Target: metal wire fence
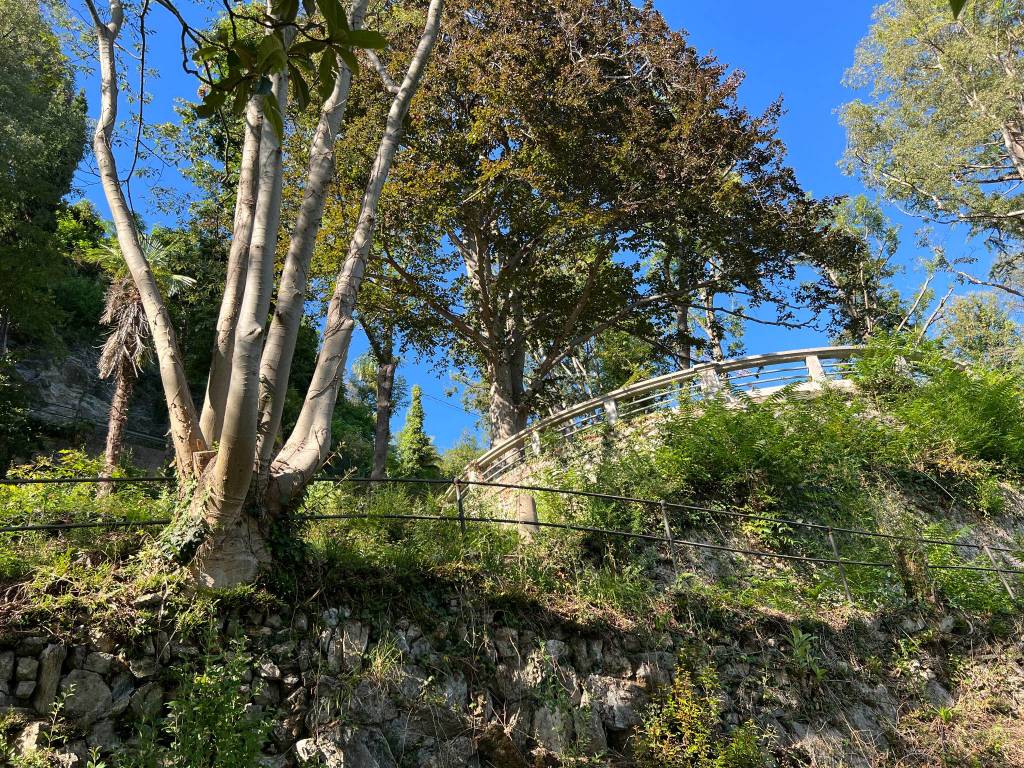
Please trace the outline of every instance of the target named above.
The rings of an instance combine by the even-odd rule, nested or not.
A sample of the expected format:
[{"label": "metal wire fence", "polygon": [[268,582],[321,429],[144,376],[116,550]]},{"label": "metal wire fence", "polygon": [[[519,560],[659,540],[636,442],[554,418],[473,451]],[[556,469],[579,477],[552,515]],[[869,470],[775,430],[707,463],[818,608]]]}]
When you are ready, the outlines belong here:
[{"label": "metal wire fence", "polygon": [[[990,565],[922,562],[925,569],[995,574],[1012,601],[1017,595],[1007,576],[1024,576],[1024,568],[1017,567],[1024,555],[1024,549],[928,536],[913,536],[819,523],[692,504],[582,490],[459,478],[397,478],[375,479],[363,477],[317,477],[315,484],[354,484],[372,488],[384,485],[413,485],[454,488],[453,514],[345,512],[305,513],[294,515],[295,521],[365,520],[430,521],[458,524],[464,534],[468,524],[509,525],[587,533],[666,545],[674,563],[679,548],[725,552],[761,559],[834,566],[838,569],[847,599],[852,600],[846,569],[860,567],[880,569],[899,569],[896,561],[843,558],[835,534],[907,544],[973,550],[985,555]],[[467,513],[465,490],[471,486],[533,494],[537,493],[641,505],[653,511],[662,523],[660,532],[636,531],[547,520],[531,520]],[[682,538],[674,535],[669,510],[677,510],[789,526],[822,534],[833,557],[825,557],[761,550]],[[160,527],[172,522],[168,517],[142,520],[106,519],[75,521],[24,522],[0,526],[0,534],[14,535],[29,532],[62,531],[93,528],[102,529]],[[44,485],[90,485],[175,484],[175,478],[163,476],[107,477],[0,478],[0,487]]]}]

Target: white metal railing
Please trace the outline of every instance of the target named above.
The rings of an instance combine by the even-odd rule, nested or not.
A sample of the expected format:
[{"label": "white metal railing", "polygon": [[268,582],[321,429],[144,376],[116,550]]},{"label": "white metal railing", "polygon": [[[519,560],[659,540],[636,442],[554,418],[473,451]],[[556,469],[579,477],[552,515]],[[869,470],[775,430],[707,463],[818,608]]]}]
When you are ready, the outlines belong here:
[{"label": "white metal railing", "polygon": [[493,447],[469,465],[465,473],[469,480],[496,481],[512,470],[541,455],[542,449],[541,434],[551,434],[561,442],[597,426],[656,412],[677,409],[681,404],[719,396],[733,398],[740,394],[754,400],[764,399],[787,387],[797,396],[814,396],[825,383],[846,388],[853,386],[846,376],[852,358],[863,347],[851,345],[813,348],[750,356],[727,361],[706,363],[629,385],[583,402],[538,421],[522,432]]}]

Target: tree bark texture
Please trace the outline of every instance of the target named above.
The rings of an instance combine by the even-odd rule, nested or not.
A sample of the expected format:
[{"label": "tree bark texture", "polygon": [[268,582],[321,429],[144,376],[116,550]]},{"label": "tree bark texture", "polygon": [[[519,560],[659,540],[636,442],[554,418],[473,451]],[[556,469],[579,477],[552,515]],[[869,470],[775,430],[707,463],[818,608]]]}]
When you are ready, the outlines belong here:
[{"label": "tree bark texture", "polygon": [[387,459],[390,442],[390,422],[393,411],[393,402],[392,398],[395,375],[397,367],[397,361],[392,357],[386,362],[379,363],[376,376],[376,401],[373,458],[372,468],[370,476],[372,480],[382,480],[386,475]]},{"label": "tree bark texture", "polygon": [[[136,372],[130,361],[124,360],[119,367],[115,379],[115,387],[109,412],[102,477],[112,477],[117,468],[122,453],[130,399],[134,387]],[[112,484],[104,483],[98,487],[97,496],[108,496],[112,489]]]},{"label": "tree bark texture", "polygon": [[120,0],[109,0],[110,22],[103,22],[91,1],[89,7],[95,21],[100,63],[101,95],[100,113],[93,136],[93,148],[104,193],[110,207],[119,246],[144,306],[152,337],[168,409],[171,432],[179,475],[190,476],[193,472],[193,454],[207,448],[191,396],[181,356],[169,314],[143,250],[135,219],[127,203],[121,184],[111,144],[117,116],[118,91],[115,54],[115,42],[123,22],[123,7]]},{"label": "tree bark texture", "polygon": [[204,405],[201,413],[200,426],[207,441],[210,445],[219,442],[231,377],[235,330],[245,287],[258,188],[260,139],[263,118],[260,97],[250,98],[245,114],[245,134],[242,151],[231,244],[226,272],[225,288],[219,312]]},{"label": "tree bark texture", "polygon": [[[338,71],[332,93],[323,106],[320,118],[312,143],[304,195],[292,234],[278,289],[275,311],[260,365],[260,418],[258,432],[258,466],[262,477],[268,472],[273,450],[279,433],[293,355],[304,311],[309,269],[315,242],[320,229],[328,185],[335,175],[334,145],[344,117],[352,76],[348,66],[339,60]],[[350,17],[355,28],[360,27],[368,0],[355,0]]]},{"label": "tree bark texture", "polygon": [[423,33],[402,82],[389,110],[385,128],[364,193],[359,215],[345,262],[338,277],[329,306],[323,340],[310,386],[294,430],[271,467],[272,481],[276,486],[275,496],[286,505],[300,492],[327,458],[330,444],[330,422],[340,386],[353,328],[353,312],[372,242],[378,202],[400,140],[404,118],[421,79],[439,30],[444,0],[431,0]]}]

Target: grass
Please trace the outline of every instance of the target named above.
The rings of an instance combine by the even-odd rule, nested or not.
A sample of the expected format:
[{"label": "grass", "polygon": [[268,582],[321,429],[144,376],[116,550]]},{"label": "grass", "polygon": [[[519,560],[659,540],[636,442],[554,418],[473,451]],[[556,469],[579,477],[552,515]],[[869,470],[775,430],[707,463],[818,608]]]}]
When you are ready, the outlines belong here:
[{"label": "grass", "polygon": [[[644,441],[609,430],[601,439],[550,448],[557,460],[537,468],[546,484],[695,506],[668,508],[675,537],[715,545],[826,559],[835,556],[824,532],[786,523],[784,519],[962,541],[983,540],[1005,529],[1002,482],[1018,483],[1024,465],[1023,389],[1014,381],[990,372],[962,371],[926,349],[920,365],[930,373],[926,384],[906,382],[896,359],[907,351],[892,339],[880,341],[859,361],[856,375],[865,394],[852,398],[832,392],[810,401],[778,397],[737,410],[720,401],[684,406]],[[841,556],[847,560],[900,563],[899,569],[805,563],[679,547],[674,568],[663,545],[591,532],[542,528],[529,543],[520,541],[513,527],[470,522],[462,533],[451,501],[390,484],[373,490],[336,483],[315,483],[300,512],[306,514],[368,514],[372,519],[318,520],[300,524],[294,567],[278,569],[266,586],[288,602],[325,589],[359,592],[380,601],[427,593],[442,584],[510,605],[541,605],[578,620],[625,627],[648,624],[652,615],[665,615],[687,593],[737,611],[762,610],[797,618],[846,608],[847,585],[856,611],[866,613],[897,609],[935,596],[948,607],[980,616],[1009,615],[1016,609],[996,575],[928,566],[991,565],[977,551],[835,533]],[[127,580],[142,585],[153,576],[139,556],[153,532],[85,530],[0,535],[0,580],[20,583],[34,613],[78,615],[130,600]],[[0,486],[0,523],[158,518],[173,514],[174,496],[159,487],[126,485],[102,499],[88,486]],[[535,497],[542,521],[661,534],[660,506],[539,492]],[[14,469],[11,476],[89,475],[98,472],[98,459],[67,451],[56,459]],[[500,495],[475,490],[466,499],[469,518],[502,516]],[[1001,537],[1024,560],[1024,542]],[[185,624],[198,624],[202,614],[185,609]],[[397,520],[385,518],[412,514],[445,519]],[[960,408],[960,415],[941,414],[948,402]]]}]

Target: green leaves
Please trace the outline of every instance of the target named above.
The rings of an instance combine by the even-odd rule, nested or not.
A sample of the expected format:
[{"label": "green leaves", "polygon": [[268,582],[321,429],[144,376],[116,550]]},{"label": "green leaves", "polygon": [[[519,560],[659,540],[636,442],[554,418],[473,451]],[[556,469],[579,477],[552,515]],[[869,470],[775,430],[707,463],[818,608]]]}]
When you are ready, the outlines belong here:
[{"label": "green leaves", "polygon": [[271,10],[274,17],[280,20],[290,22],[294,21],[298,12],[299,0],[272,0]]},{"label": "green leaves", "polygon": [[949,0],[951,10],[952,10],[954,18],[958,18],[959,15],[966,3],[966,0]]},{"label": "green leaves", "polygon": [[333,40],[340,40],[350,32],[346,16],[339,0],[316,0],[317,5],[326,23],[329,36]]},{"label": "green leaves", "polygon": [[347,38],[350,45],[354,47],[369,49],[383,49],[387,47],[387,41],[385,37],[378,32],[372,30],[356,29],[348,32]]},{"label": "green leaves", "polygon": [[[305,109],[311,101],[311,85],[316,79],[316,97],[326,102],[334,88],[340,59],[351,72],[357,73],[360,65],[352,48],[381,49],[387,46],[386,38],[377,31],[350,28],[341,0],[272,0],[271,13],[264,16],[258,29],[270,29],[255,40],[251,27],[247,37],[233,25],[221,24],[192,55],[213,80],[196,109],[196,116],[209,119],[227,106],[235,116],[241,116],[250,97],[262,97],[268,123],[282,136],[283,116],[276,100],[270,97],[272,75],[288,72],[291,94],[298,109]],[[297,38],[290,46],[285,43],[284,30],[289,27],[296,31]],[[308,18],[298,22],[300,4]]]},{"label": "green leaves", "polygon": [[288,56],[285,50],[284,43],[277,32],[264,36],[259,46],[256,66],[259,71],[263,73],[280,71],[286,68],[288,61]]},{"label": "green leaves", "polygon": [[331,51],[326,51],[321,58],[318,69],[318,95],[322,102],[327,100],[333,90],[337,67],[337,59]]}]

